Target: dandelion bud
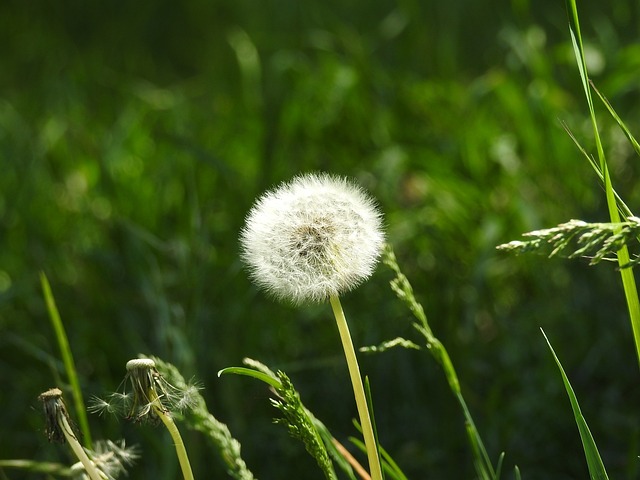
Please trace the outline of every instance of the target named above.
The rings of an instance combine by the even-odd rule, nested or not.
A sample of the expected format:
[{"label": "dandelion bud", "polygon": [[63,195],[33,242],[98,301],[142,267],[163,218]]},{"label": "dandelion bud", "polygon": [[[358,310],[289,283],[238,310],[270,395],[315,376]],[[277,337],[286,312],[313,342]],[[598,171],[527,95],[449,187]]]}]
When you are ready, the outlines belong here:
[{"label": "dandelion bud", "polygon": [[342,178],[325,174],[307,174],[295,178],[260,197],[247,216],[245,225],[240,234],[242,257],[249,269],[251,277],[257,285],[281,300],[288,300],[295,304],[307,302],[320,302],[355,288],[371,275],[380,256],[384,240],[381,216],[372,199],[359,187]]}]

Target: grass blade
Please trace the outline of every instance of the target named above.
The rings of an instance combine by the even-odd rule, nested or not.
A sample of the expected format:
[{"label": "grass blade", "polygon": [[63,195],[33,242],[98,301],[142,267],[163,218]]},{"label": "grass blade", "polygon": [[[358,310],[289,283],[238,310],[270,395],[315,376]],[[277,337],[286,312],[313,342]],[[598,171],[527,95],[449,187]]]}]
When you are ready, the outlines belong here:
[{"label": "grass blade", "polygon": [[218,372],[218,377],[219,377],[225,374],[232,374],[248,376],[262,381],[266,383],[275,388],[282,388],[282,383],[275,378],[267,374],[249,368],[241,367],[229,367],[223,369]]},{"label": "grass blade", "polygon": [[597,89],[592,81],[590,81],[590,85],[593,90],[597,95],[609,112],[612,117],[616,122],[623,132],[633,147],[635,152],[640,156],[640,145],[635,138],[629,129],[626,125],[618,115],[611,104],[603,94]]},{"label": "grass blade", "polygon": [[576,422],[582,442],[589,471],[591,480],[609,480],[606,471],[593,437],[583,416],[573,389],[557,356],[549,340],[543,330],[541,329],[543,335],[558,367],[562,377],[563,382],[569,398]]},{"label": "grass blade", "polygon": [[45,274],[41,271],[40,276],[41,284],[50,320],[55,332],[56,337],[60,350],[66,373],[71,387],[76,413],[83,439],[83,443],[86,448],[91,448],[91,437],[85,405],[79,383],[74,361],[66,333],[47,278]]},{"label": "grass blade", "polygon": [[[584,49],[580,29],[576,0],[569,0],[569,9],[572,15],[574,29],[570,28],[571,36],[575,54],[588,106],[595,139],[609,213],[611,222],[616,223],[620,222],[619,208],[611,181],[598,128],[591,92]],[[640,302],[633,273],[630,269],[620,268],[621,276],[636,348],[637,357],[640,365]],[[619,267],[629,264],[630,258],[628,248],[624,244],[617,253]]]},{"label": "grass blade", "polygon": [[[380,447],[379,442],[378,433],[375,418],[375,413],[373,407],[373,403],[370,386],[369,380],[368,376],[365,376],[364,387],[365,385],[365,393],[371,420],[375,442],[378,448]],[[377,449],[378,462],[381,462],[380,453]],[[382,472],[382,476],[384,480],[384,472]]]}]

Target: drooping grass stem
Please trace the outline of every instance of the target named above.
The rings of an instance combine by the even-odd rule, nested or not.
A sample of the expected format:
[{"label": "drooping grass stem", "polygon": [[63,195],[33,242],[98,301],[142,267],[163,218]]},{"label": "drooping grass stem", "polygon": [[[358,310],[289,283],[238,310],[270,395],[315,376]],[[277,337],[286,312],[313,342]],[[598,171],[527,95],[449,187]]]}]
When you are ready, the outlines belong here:
[{"label": "drooping grass stem", "polygon": [[369,411],[359,367],[355,351],[347,322],[338,296],[331,296],[330,301],[336,320],[344,351],[352,384],[357,407],[363,432],[364,441],[366,447],[370,470],[372,480],[382,480],[382,471],[378,451],[377,444]]}]

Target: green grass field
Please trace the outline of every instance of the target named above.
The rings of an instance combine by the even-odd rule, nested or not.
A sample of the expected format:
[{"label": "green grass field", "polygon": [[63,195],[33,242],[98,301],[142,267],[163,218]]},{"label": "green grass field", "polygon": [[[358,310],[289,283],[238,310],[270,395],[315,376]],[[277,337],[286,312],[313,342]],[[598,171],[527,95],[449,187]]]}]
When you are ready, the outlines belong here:
[{"label": "green grass field", "polygon": [[[564,122],[593,157],[597,152],[569,33],[569,15],[564,2],[536,1],[363,2],[273,1],[22,2],[9,0],[0,5],[0,380],[0,458],[73,464],[67,448],[47,442],[38,394],[56,385],[64,391],[71,415],[76,419],[70,386],[41,289],[40,272],[46,273],[65,328],[85,400],[119,390],[127,361],[141,354],[163,358],[200,383],[209,409],[241,443],[246,465],[261,479],[324,478],[314,461],[283,426],[273,424],[268,388],[255,380],[216,373],[249,357],[286,372],[315,416],[364,463],[364,458],[349,441],[357,413],[330,305],[292,307],[274,301],[252,285],[239,258],[238,234],[256,196],[301,172],[324,171],[351,177],[378,199],[389,240],[434,330],[455,364],[464,396],[493,463],[505,451],[503,478],[512,478],[515,464],[527,480],[589,478],[582,446],[561,377],[540,329],[544,328],[572,384],[611,478],[634,479],[640,475],[639,370],[620,277],[615,264],[506,254],[494,248],[529,231],[575,219],[609,222],[605,194],[595,173],[562,126]],[[360,355],[361,371],[370,377],[379,440],[410,479],[467,479],[475,475],[463,419],[440,366],[427,352],[396,348],[379,354]],[[635,1],[578,3],[590,76],[632,132],[639,132],[640,8]],[[357,348],[402,336],[419,343],[410,313],[388,286],[394,272],[381,263],[371,280],[342,299]],[[88,415],[92,438],[124,439],[142,452],[129,478],[176,479],[180,474],[170,437],[160,427],[139,426],[108,416]],[[615,122],[596,99],[600,131],[614,187],[633,212],[640,201],[638,157]],[[223,461],[202,434],[180,426],[196,478],[226,478]],[[0,468],[0,479],[50,478],[21,469]]]}]

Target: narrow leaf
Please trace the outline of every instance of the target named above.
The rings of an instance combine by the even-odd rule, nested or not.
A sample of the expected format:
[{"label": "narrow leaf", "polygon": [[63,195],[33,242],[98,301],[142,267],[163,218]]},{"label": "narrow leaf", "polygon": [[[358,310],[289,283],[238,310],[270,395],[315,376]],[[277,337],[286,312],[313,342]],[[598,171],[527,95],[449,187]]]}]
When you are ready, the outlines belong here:
[{"label": "narrow leaf", "polygon": [[249,368],[241,367],[229,367],[223,369],[218,372],[218,377],[227,374],[232,374],[248,376],[262,381],[270,385],[275,388],[280,388],[281,384],[278,380],[269,375]]},{"label": "narrow leaf", "polygon": [[573,389],[557,356],[549,340],[543,330],[541,329],[543,335],[558,367],[573,410],[575,419],[582,442],[589,471],[591,480],[609,480],[606,471],[593,437],[583,416]]},{"label": "narrow leaf", "polygon": [[50,320],[54,330],[61,354],[66,373],[71,387],[77,417],[83,437],[83,443],[86,448],[91,448],[91,436],[83,397],[78,378],[72,353],[64,327],[52,293],[51,287],[45,274],[41,271],[40,275],[41,285]]}]

